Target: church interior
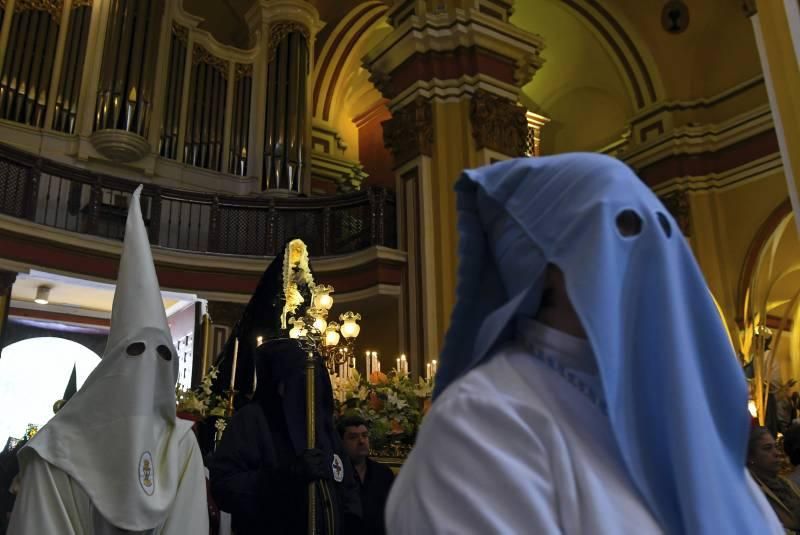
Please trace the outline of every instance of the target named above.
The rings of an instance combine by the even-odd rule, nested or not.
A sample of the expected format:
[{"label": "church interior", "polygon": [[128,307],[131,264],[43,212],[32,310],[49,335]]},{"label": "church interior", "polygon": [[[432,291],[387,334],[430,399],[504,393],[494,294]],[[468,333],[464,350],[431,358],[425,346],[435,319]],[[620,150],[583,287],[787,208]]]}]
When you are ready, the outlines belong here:
[{"label": "church interior", "polygon": [[[0,402],[5,407],[30,404],[38,410],[0,424],[4,440],[42,425],[76,365],[80,384],[101,356],[108,332],[128,203],[136,186],[143,183],[142,210],[172,335],[180,360],[179,389],[190,394],[206,381],[268,264],[292,238],[304,241],[315,280],[332,287],[329,320],[357,313],[359,330],[341,339],[349,357],[331,368],[338,404],[361,407],[379,423],[371,431],[378,455],[400,466],[426,408],[456,293],[457,246],[455,181],[463,170],[517,157],[535,158],[574,151],[606,153],[629,165],[671,212],[696,257],[741,364],[758,381],[792,392],[800,375],[800,196],[800,55],[800,10],[765,0],[227,0],[0,0],[0,349]],[[379,387],[408,395],[414,410],[391,407]],[[751,409],[763,424],[765,392],[754,388]],[[201,419],[214,412],[206,405],[194,415]],[[378,385],[359,398],[358,386]],[[50,346],[27,345],[46,338]]]}]

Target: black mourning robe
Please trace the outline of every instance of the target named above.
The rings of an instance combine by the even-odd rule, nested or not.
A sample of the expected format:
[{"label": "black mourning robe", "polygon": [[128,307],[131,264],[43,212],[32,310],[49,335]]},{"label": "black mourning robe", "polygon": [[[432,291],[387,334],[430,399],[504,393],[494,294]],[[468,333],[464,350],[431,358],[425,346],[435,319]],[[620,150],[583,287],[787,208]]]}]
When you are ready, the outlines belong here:
[{"label": "black mourning robe", "polygon": [[[290,472],[291,465],[306,447],[306,426],[305,355],[295,340],[279,339],[267,342],[257,349],[256,364],[258,385],[252,402],[238,411],[231,420],[209,465],[212,493],[221,510],[233,514],[233,527],[237,535],[307,534],[307,506],[308,484],[296,479]],[[329,478],[317,484],[317,518],[318,532],[327,535],[356,535],[361,533],[361,507],[352,465],[343,450],[340,439],[333,425],[333,398],[328,372],[319,360],[316,367],[316,447],[324,452],[331,467],[335,454],[345,469],[341,482],[335,481],[332,468]]]},{"label": "black mourning robe", "polygon": [[367,458],[366,462],[367,466],[364,479],[362,482],[357,472],[355,477],[359,487],[363,516],[364,533],[370,535],[382,535],[386,533],[385,526],[385,509],[391,487],[394,480],[394,474],[388,466]]}]

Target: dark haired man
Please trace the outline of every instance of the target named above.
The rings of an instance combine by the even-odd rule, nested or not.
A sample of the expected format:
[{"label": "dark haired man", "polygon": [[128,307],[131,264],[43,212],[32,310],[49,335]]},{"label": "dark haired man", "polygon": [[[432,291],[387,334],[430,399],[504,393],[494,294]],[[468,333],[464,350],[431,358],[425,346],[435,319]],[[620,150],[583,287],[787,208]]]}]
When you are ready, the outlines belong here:
[{"label": "dark haired man", "polygon": [[384,512],[386,502],[394,477],[392,470],[386,466],[369,458],[370,447],[368,423],[357,415],[343,418],[337,425],[343,444],[346,453],[349,457],[357,475],[356,480],[359,484],[365,533],[369,535],[381,535],[385,533]]}]

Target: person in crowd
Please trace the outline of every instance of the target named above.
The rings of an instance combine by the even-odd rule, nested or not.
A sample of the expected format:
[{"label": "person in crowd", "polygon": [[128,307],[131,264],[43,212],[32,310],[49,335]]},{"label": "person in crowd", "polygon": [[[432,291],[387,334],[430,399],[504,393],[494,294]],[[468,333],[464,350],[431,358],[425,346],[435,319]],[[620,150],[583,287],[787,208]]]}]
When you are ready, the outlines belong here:
[{"label": "person in crowd", "polygon": [[457,296],[436,379],[433,405],[422,426],[415,446],[393,485],[386,511],[387,530],[390,535],[430,533],[628,533],[651,534],[782,533],[778,520],[742,464],[747,448],[748,418],[745,380],[704,279],[674,219],[644,183],[623,162],[599,154],[566,154],[555,156],[512,160],[465,172],[456,184],[459,219],[459,263]]},{"label": "person in crowd", "polygon": [[[296,341],[287,337],[290,316],[301,316],[310,301],[309,287],[313,282],[304,245],[298,240],[292,240],[266,270],[226,348],[238,345],[243,363],[254,363],[254,369],[235,374],[239,391],[253,389],[250,402],[241,406],[230,421],[209,464],[212,494],[220,509],[231,514],[234,532],[238,535],[286,534],[290,535],[307,533],[309,484],[314,483],[317,529],[321,535],[357,535],[362,532],[361,507],[352,467],[333,424],[333,394],[328,372],[319,357],[315,357],[315,448],[307,447],[306,404],[306,353]],[[219,376],[230,377],[231,369],[224,369],[224,362]]]},{"label": "person in crowd", "polygon": [[797,383],[793,380],[789,380],[786,384],[778,384],[776,390],[774,400],[776,404],[776,415],[778,422],[778,429],[780,433],[785,433],[795,419],[794,408],[790,396],[789,389]]},{"label": "person in crowd", "polygon": [[356,480],[359,485],[363,516],[364,533],[370,535],[381,535],[385,533],[384,510],[391,486],[394,480],[394,475],[391,469],[385,465],[369,458],[370,449],[369,430],[366,420],[356,415],[350,415],[343,418],[338,422],[337,427],[343,443],[345,451],[355,470]]},{"label": "person in crowd", "polygon": [[[791,481],[779,475],[781,461],[774,437],[766,427],[754,427],[750,434],[747,453],[747,467],[753,478],[758,484],[786,530],[793,533],[800,533],[800,489]],[[794,450],[797,446],[796,436],[792,438],[793,443],[790,447]]]},{"label": "person in crowd", "polygon": [[787,479],[796,485],[800,487],[800,424],[795,423],[787,430],[783,437],[783,445],[784,451],[790,462],[793,467],[793,471],[786,475]]},{"label": "person in crowd", "polygon": [[175,385],[178,377],[178,362],[169,329],[140,206],[141,185],[131,198],[107,344],[103,357],[81,388],[19,452],[20,486],[8,529],[9,535],[56,534],[110,535],[130,532],[166,535],[205,534],[208,530],[204,468],[199,448],[189,422],[176,419]]}]

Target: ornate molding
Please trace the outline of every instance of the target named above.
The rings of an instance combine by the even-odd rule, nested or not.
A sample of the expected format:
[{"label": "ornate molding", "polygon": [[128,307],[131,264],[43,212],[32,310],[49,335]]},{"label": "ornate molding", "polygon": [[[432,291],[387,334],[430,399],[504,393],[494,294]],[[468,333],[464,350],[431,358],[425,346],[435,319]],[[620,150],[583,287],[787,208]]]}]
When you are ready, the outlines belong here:
[{"label": "ornate molding", "polygon": [[758,12],[756,0],[742,0],[742,7],[747,17],[751,17]]},{"label": "ornate molding", "polygon": [[93,4],[93,0],[73,0],[72,9],[77,9],[83,7],[91,7]]},{"label": "ornate molding", "polygon": [[59,24],[60,22],[63,5],[63,0],[17,0],[14,6],[14,11],[17,13],[25,11],[44,11],[48,12],[53,21]]},{"label": "ornate molding", "polygon": [[295,32],[300,33],[305,39],[308,45],[310,36],[308,28],[300,23],[292,21],[282,21],[271,24],[267,47],[268,63],[274,59],[276,51],[281,41],[289,34]]},{"label": "ornate molding", "polygon": [[478,150],[485,148],[514,157],[524,155],[526,151],[528,132],[528,122],[526,116],[526,109],[502,97],[483,91],[478,91],[472,96],[470,110],[473,138]]},{"label": "ornate molding", "polygon": [[257,0],[247,12],[245,17],[251,32],[259,33],[267,37],[268,57],[270,57],[274,48],[286,34],[292,31],[299,31],[306,37],[310,51],[314,49],[312,45],[317,33],[326,25],[319,18],[319,13],[312,3],[304,0]]},{"label": "ornate molding", "polygon": [[185,45],[188,41],[188,35],[189,31],[187,27],[179,24],[173,21],[172,28],[172,32],[178,39],[180,41]]},{"label": "ornate molding", "polygon": [[141,159],[149,153],[150,147],[146,139],[134,133],[122,130],[112,129],[102,129],[94,132],[90,138],[93,146],[103,155],[113,161],[124,163],[136,161]]},{"label": "ornate molding", "polygon": [[382,123],[385,147],[392,151],[395,167],[421,155],[431,156],[434,136],[433,114],[432,105],[429,101],[418,97],[415,101],[399,109],[394,111],[392,118]]},{"label": "ornate molding", "polygon": [[678,190],[661,197],[662,202],[678,224],[683,235],[687,237],[691,237],[691,216],[690,203],[688,193],[684,190]]},{"label": "ornate molding", "polygon": [[251,77],[253,74],[253,64],[247,64],[237,63],[235,67],[235,80],[239,80],[240,78],[247,77]]},{"label": "ornate molding", "polygon": [[195,44],[193,51],[192,60],[193,64],[196,65],[200,63],[205,63],[221,72],[222,76],[227,80],[228,72],[228,61],[220,58],[214,55],[208,50],[200,44]]},{"label": "ornate molding", "polygon": [[529,83],[535,74],[541,67],[544,63],[544,59],[537,55],[531,54],[527,54],[516,60],[516,68],[514,74],[514,79],[517,85],[521,87]]},{"label": "ornate molding", "polygon": [[[466,9],[430,9],[430,3],[413,0],[395,2],[387,16],[395,29],[365,55],[362,65],[371,73],[371,80],[386,98],[393,99],[404,94],[421,81],[430,83],[459,82],[452,92],[462,94],[490,86],[498,93],[516,94],[521,86],[525,85],[544,62],[540,54],[545,45],[542,37],[526,32],[504,20],[508,2],[502,0],[487,2],[473,0],[472,4],[480,5]],[[487,6],[494,15],[486,13]]]}]

